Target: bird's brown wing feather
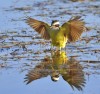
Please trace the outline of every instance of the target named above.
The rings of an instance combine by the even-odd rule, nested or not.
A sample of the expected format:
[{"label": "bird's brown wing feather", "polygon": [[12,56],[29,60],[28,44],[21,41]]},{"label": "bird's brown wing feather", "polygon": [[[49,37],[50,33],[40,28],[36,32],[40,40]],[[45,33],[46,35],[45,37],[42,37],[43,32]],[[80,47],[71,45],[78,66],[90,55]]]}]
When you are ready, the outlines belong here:
[{"label": "bird's brown wing feather", "polygon": [[26,82],[28,84],[33,81],[39,79],[46,77],[49,75],[49,71],[46,70],[44,66],[46,64],[48,64],[44,62],[42,63],[41,63],[35,67],[35,68],[31,70],[26,74],[25,81],[23,82]]},{"label": "bird's brown wing feather", "polygon": [[74,42],[78,40],[83,32],[85,28],[84,23],[81,19],[80,21],[80,16],[77,16],[71,19],[67,22],[62,25],[62,28],[65,28],[65,33],[68,38],[68,39],[70,42]]},{"label": "bird's brown wing feather", "polygon": [[48,32],[47,27],[49,29],[49,25],[41,21],[35,20],[37,19],[29,18],[28,18],[26,22],[26,24],[27,22],[29,26],[30,25],[34,30],[40,34],[41,34],[41,35],[43,38],[48,40],[49,39],[50,39],[49,31]]},{"label": "bird's brown wing feather", "polygon": [[37,72],[33,70],[31,70],[26,76],[24,79],[26,80],[23,82],[27,82],[27,84],[28,84],[33,81],[38,79],[42,78],[42,74],[41,73],[37,71]]}]

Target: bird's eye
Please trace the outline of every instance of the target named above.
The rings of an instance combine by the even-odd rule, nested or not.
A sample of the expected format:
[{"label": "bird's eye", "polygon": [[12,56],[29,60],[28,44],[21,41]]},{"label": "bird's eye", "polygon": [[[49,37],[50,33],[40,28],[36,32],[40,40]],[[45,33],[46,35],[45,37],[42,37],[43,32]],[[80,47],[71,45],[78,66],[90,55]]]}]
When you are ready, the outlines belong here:
[{"label": "bird's eye", "polygon": [[59,24],[56,24],[55,27],[59,27]]}]

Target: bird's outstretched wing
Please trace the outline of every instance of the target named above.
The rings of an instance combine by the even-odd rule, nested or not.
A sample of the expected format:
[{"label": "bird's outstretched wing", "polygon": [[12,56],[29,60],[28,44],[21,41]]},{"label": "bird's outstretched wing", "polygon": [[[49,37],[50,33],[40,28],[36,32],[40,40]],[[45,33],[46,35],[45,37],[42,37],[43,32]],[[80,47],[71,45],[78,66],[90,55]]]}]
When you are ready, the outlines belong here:
[{"label": "bird's outstretched wing", "polygon": [[23,82],[27,82],[27,84],[28,84],[33,81],[38,79],[42,78],[41,73],[37,72],[34,72],[32,69],[26,76],[24,79],[26,80]]},{"label": "bird's outstretched wing", "polygon": [[35,31],[39,33],[40,35],[41,33],[41,36],[45,39],[49,40],[50,38],[49,31],[48,30],[50,27],[48,24],[41,21],[35,20],[37,19],[29,18],[28,18],[26,22],[26,24],[27,22],[29,26],[30,25],[34,30],[35,28]]},{"label": "bird's outstretched wing", "polygon": [[39,79],[46,77],[49,75],[47,71],[43,71],[46,69],[38,68],[36,66],[36,68],[29,71],[29,72],[24,79],[25,79],[24,83],[25,82],[28,84],[33,81]]},{"label": "bird's outstretched wing", "polygon": [[[85,87],[86,82],[84,74],[83,67],[81,66],[82,65],[78,63],[80,62],[72,58],[70,58],[67,62],[66,64],[67,64],[66,72],[68,74],[62,74],[62,78],[67,82],[68,82],[68,83],[72,88],[73,90],[74,88],[74,87],[81,91],[82,90],[83,90],[84,85]],[[65,65],[65,66],[66,66],[66,65]]]},{"label": "bird's outstretched wing", "polygon": [[50,75],[50,71],[48,71],[48,66],[52,65],[49,63],[51,62],[46,61],[45,62],[41,62],[39,65],[35,66],[35,68],[30,70],[26,75],[24,83],[25,82],[28,84],[33,81],[39,79],[46,77],[49,75]]},{"label": "bird's outstretched wing", "polygon": [[72,18],[67,22],[62,25],[61,30],[62,31],[64,32],[64,36],[67,36],[69,41],[72,42],[73,42],[77,41],[80,37],[82,33],[85,29],[84,23],[80,18],[82,17],[79,16],[75,16],[77,17]]}]

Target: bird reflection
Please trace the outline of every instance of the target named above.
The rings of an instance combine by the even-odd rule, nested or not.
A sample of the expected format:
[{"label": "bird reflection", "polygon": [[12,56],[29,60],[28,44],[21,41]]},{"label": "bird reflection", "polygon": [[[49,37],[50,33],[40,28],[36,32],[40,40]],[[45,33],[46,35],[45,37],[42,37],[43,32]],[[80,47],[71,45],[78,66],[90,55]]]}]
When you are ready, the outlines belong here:
[{"label": "bird reflection", "polygon": [[71,89],[77,88],[78,90],[82,90],[83,86],[84,88],[85,83],[85,79],[83,69],[81,65],[80,63],[79,65],[79,62],[73,58],[68,59],[68,57],[66,55],[65,51],[59,51],[51,53],[51,57],[47,56],[44,58],[42,62],[35,66],[35,68],[34,68],[31,70],[30,70],[26,76],[25,80],[27,83],[28,84],[33,81],[41,78],[46,77],[49,75],[51,76],[51,80],[57,82],[59,80],[59,76],[63,76],[61,77],[73,88]]}]

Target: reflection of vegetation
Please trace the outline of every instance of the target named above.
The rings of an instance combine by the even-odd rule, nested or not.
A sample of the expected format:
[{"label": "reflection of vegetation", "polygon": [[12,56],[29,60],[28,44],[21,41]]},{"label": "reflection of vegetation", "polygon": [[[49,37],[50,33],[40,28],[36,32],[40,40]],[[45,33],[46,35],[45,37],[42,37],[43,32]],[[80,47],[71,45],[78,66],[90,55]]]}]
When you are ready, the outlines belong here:
[{"label": "reflection of vegetation", "polygon": [[84,87],[85,82],[83,69],[81,65],[80,66],[79,62],[72,58],[68,59],[68,57],[66,57],[66,55],[64,51],[61,52],[57,51],[58,52],[53,52],[50,59],[50,57],[48,57],[44,58],[43,62],[38,65],[27,74],[25,79],[27,79],[24,81],[27,81],[27,84],[35,80],[45,77],[49,75],[51,76],[52,81],[58,81],[59,79],[59,75],[61,75],[64,80],[74,89],[75,86],[78,90],[82,90],[82,87]]}]

